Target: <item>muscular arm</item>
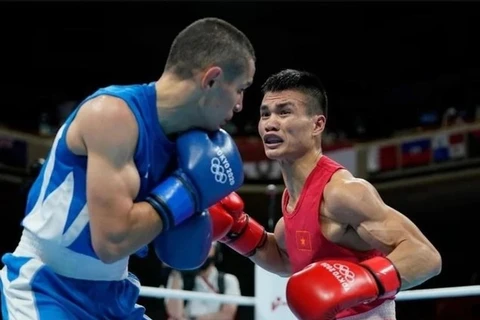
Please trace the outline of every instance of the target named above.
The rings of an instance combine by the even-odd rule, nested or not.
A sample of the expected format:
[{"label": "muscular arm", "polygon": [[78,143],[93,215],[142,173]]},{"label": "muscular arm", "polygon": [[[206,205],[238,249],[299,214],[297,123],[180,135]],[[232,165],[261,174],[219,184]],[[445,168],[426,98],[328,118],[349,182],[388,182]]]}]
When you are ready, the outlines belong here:
[{"label": "muscular arm", "polygon": [[283,218],[281,218],[277,223],[275,227],[274,233],[267,233],[267,239],[262,247],[257,249],[255,254],[249,259],[267,271],[269,271],[283,277],[287,277],[291,275],[291,269],[289,260],[285,245],[285,228]]},{"label": "muscular arm", "polygon": [[92,245],[99,258],[106,263],[112,263],[132,254],[144,245],[152,241],[157,234],[162,230],[162,223],[159,216],[153,208],[147,202],[133,203],[140,186],[140,179],[133,158],[138,136],[138,128],[134,116],[124,102],[118,99],[110,97],[100,97],[83,106],[79,112],[75,121],[75,127],[84,145],[87,156],[87,202],[90,218],[90,225],[92,236]]},{"label": "muscular arm", "polygon": [[439,253],[426,237],[422,233],[406,216],[385,204],[373,186],[365,180],[352,178],[333,182],[325,191],[325,204],[328,211],[338,222],[348,224],[354,228],[360,237],[372,247],[381,251],[389,258],[396,267],[401,277],[402,283],[401,289],[404,290],[417,286],[432,277],[439,274],[441,270],[441,257]]}]

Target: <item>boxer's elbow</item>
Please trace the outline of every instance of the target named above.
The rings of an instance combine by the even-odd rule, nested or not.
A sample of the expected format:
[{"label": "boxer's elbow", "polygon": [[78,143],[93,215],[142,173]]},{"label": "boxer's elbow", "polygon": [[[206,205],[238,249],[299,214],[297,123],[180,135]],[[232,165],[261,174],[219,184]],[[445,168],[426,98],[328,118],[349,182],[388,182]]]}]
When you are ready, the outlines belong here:
[{"label": "boxer's elbow", "polygon": [[112,264],[120,260],[121,260],[122,257],[113,253],[114,252],[102,251],[101,251],[96,252],[96,253],[100,260],[105,264]]},{"label": "boxer's elbow", "polygon": [[423,265],[423,274],[425,274],[427,278],[431,278],[436,276],[440,274],[442,270],[442,258],[440,254],[433,245],[429,243],[425,243],[421,244],[417,243],[415,247],[411,248],[417,252],[417,254],[411,256],[416,256],[419,262],[419,265]]},{"label": "boxer's elbow", "polygon": [[[432,246],[427,244],[428,245],[419,245],[415,248],[416,254],[412,254],[413,257],[417,257],[415,261],[412,261],[410,267],[413,267],[412,270],[417,270],[417,273],[411,277],[411,281],[406,281],[405,285],[402,286],[402,288],[406,285],[408,290],[440,274],[442,270],[442,258],[439,252]],[[406,280],[409,278],[407,275]]]},{"label": "boxer's elbow", "polygon": [[117,262],[129,255],[129,245],[128,240],[131,233],[131,227],[129,226],[128,219],[121,219],[119,215],[116,220],[101,220],[91,219],[90,224],[92,246],[98,258],[103,262],[108,264]]},{"label": "boxer's elbow", "polygon": [[440,253],[432,247],[428,246],[421,250],[421,248],[417,248],[418,252],[418,263],[419,269],[417,275],[413,277],[414,280],[405,282],[407,283],[401,287],[403,288],[406,285],[409,286],[408,289],[418,285],[432,278],[437,276],[441,273],[442,269],[442,259]]},{"label": "boxer's elbow", "polygon": [[124,237],[120,235],[113,236],[98,235],[96,236],[92,235],[92,244],[94,251],[99,259],[106,264],[111,264],[116,262],[128,256],[124,249],[123,241]]},{"label": "boxer's elbow", "polygon": [[436,249],[432,248],[430,251],[429,256],[430,266],[430,270],[432,277],[440,274],[442,270],[442,258],[440,254]]},{"label": "boxer's elbow", "polygon": [[97,256],[103,263],[107,264],[111,264],[116,262],[122,259],[123,255],[120,254],[119,249],[118,247],[112,244],[104,242],[98,241],[92,241],[93,248]]}]

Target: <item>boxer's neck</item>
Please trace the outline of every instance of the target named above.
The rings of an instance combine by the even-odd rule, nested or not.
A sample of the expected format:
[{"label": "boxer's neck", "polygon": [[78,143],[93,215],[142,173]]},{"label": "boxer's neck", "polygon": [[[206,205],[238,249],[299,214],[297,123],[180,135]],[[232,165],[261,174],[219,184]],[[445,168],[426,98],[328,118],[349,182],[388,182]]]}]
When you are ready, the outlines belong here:
[{"label": "boxer's neck", "polygon": [[284,182],[289,194],[290,200],[290,204],[295,205],[302,191],[304,185],[308,177],[312,171],[315,167],[322,155],[322,150],[314,148],[310,150],[302,156],[293,160],[281,160],[280,163]]},{"label": "boxer's neck", "polygon": [[199,110],[198,103],[200,93],[194,80],[190,79],[184,80],[180,79],[172,74],[166,73],[155,83],[157,99],[156,98],[157,110],[160,123],[166,135],[171,135],[177,133],[183,132],[198,126],[197,122],[200,117],[198,115]]}]

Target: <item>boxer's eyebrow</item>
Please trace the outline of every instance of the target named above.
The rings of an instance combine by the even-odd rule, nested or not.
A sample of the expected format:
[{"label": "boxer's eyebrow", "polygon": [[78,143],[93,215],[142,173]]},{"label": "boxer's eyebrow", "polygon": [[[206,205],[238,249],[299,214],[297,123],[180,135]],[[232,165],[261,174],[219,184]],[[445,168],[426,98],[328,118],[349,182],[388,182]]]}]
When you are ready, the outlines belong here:
[{"label": "boxer's eyebrow", "polygon": [[288,107],[294,107],[294,103],[290,102],[286,102],[282,103],[279,103],[275,105],[275,109],[277,112],[282,110]]},{"label": "boxer's eyebrow", "polygon": [[[275,110],[277,111],[285,108],[288,107],[294,106],[295,105],[291,102],[282,102],[284,103],[279,103],[275,105]],[[269,110],[269,106],[265,104],[262,104],[260,107],[260,111],[264,111]]]}]

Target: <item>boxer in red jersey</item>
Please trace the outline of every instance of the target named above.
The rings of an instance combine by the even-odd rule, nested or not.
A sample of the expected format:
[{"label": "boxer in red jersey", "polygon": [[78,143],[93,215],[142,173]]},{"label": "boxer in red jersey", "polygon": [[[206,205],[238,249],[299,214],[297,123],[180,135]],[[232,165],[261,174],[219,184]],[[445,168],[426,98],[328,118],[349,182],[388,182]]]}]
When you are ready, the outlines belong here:
[{"label": "boxer in red jersey", "polygon": [[341,165],[322,154],[321,139],[325,126],[327,113],[327,99],[325,91],[317,77],[309,73],[293,70],[284,70],[270,77],[262,87],[264,95],[260,111],[259,132],[263,140],[267,157],[280,163],[286,189],[283,195],[282,208],[283,216],[278,222],[273,233],[266,233],[263,227],[243,212],[243,201],[235,192],[209,209],[218,227],[231,226],[229,231],[221,241],[263,268],[278,275],[290,277],[287,284],[287,302],[293,313],[301,320],[391,320],[395,319],[395,307],[394,298],[398,291],[413,288],[441,272],[441,256],[419,229],[404,215],[384,203],[375,188],[365,180],[356,178]]}]

